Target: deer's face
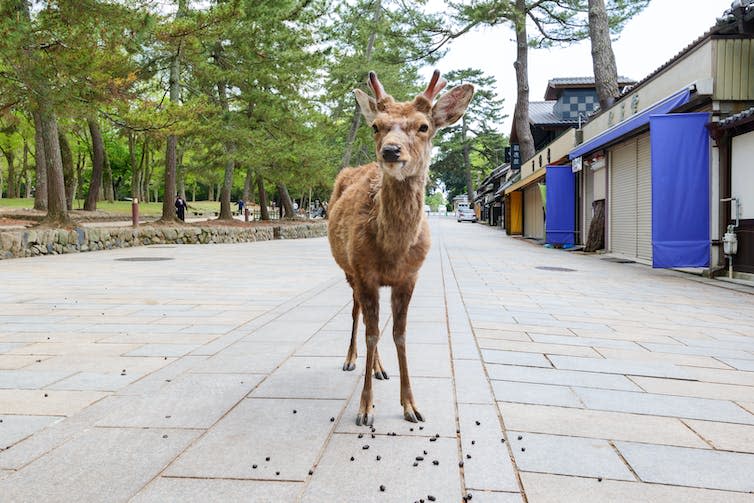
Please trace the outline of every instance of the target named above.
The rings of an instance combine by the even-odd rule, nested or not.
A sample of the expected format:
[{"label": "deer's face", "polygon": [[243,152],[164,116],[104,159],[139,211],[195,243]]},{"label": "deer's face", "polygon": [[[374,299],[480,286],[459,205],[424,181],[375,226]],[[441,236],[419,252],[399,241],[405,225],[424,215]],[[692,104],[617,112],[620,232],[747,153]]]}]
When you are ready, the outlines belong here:
[{"label": "deer's face", "polygon": [[438,129],[453,124],[461,118],[473,95],[474,87],[468,84],[461,85],[450,90],[435,102],[435,97],[447,84],[439,79],[440,73],[436,69],[427,89],[410,102],[397,102],[385,92],[374,71],[369,73],[369,86],[376,97],[371,97],[359,89],[353,91],[365,120],[373,130],[376,146],[377,159],[385,175],[401,180],[425,174],[429,166],[432,138]]},{"label": "deer's face", "polygon": [[431,153],[431,141],[435,131],[434,125],[430,116],[417,110],[411,103],[393,103],[377,114],[371,124],[374,136],[376,147],[377,160],[384,174],[400,180],[419,175],[424,173],[428,167]]}]

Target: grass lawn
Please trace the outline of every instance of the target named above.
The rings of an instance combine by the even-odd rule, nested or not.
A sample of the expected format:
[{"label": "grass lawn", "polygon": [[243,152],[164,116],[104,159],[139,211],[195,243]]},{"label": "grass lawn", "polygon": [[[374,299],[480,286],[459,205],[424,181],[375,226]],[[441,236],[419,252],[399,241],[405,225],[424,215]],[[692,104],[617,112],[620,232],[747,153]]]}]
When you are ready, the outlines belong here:
[{"label": "grass lawn", "polygon": [[[129,201],[116,201],[112,203],[105,201],[101,201],[97,203],[97,210],[106,212],[116,215],[122,215],[130,217],[132,203]],[[0,200],[0,211],[3,209],[29,209],[33,208],[34,199],[18,198],[8,199],[7,197]],[[220,211],[220,203],[216,201],[199,201],[195,202],[190,202],[188,212],[195,211],[211,213]],[[142,216],[160,216],[162,213],[162,202],[156,203],[140,203],[139,207],[139,211]],[[73,209],[83,209],[84,200],[76,200],[73,205]],[[235,210],[235,204],[231,207]]]}]

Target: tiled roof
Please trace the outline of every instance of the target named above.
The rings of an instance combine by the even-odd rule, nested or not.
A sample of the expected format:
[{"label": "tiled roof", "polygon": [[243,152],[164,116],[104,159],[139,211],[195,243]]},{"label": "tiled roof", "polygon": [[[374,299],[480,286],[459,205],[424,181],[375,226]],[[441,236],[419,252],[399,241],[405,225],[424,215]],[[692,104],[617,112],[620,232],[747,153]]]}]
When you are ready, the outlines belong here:
[{"label": "tiled roof", "polygon": [[[595,80],[593,76],[588,77],[571,77],[553,78],[548,81],[548,86],[555,87],[559,87],[576,85],[580,86],[587,85],[594,85]],[[623,76],[618,76],[618,84],[622,86],[634,84],[636,80]]]},{"label": "tiled roof", "polygon": [[545,101],[543,102],[529,102],[529,122],[533,125],[571,125],[576,123],[575,121],[561,118],[554,113],[554,106],[557,101]]},{"label": "tiled roof", "polygon": [[719,122],[718,126],[723,129],[732,128],[744,123],[754,121],[754,107],[748,109],[736,114],[729,117]]}]

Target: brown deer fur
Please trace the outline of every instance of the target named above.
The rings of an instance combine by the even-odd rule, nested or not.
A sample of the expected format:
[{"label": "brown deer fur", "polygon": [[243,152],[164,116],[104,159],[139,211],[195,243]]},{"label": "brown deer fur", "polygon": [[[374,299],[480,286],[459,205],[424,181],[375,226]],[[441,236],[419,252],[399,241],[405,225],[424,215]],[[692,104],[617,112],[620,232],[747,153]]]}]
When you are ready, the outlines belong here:
[{"label": "brown deer fur", "polygon": [[427,89],[410,102],[397,102],[385,92],[374,73],[370,72],[369,85],[375,95],[374,99],[357,88],[354,93],[367,123],[374,131],[377,161],[357,168],[346,168],[338,175],[328,209],[329,217],[328,235],[333,255],[353,290],[352,331],[350,344],[343,370],[354,370],[357,355],[356,344],[359,311],[363,311],[367,349],[365,378],[356,424],[373,425],[372,373],[378,379],[387,379],[377,351],[379,335],[379,287],[391,286],[391,303],[393,318],[393,338],[397,349],[400,377],[400,398],[406,420],[414,422],[424,420],[415,403],[411,388],[406,356],[405,337],[407,312],[419,270],[430,248],[430,233],[423,207],[433,137],[437,130],[460,119],[473,95],[473,86],[465,84],[448,91],[433,105],[434,98],[445,85],[444,81],[438,82],[440,73],[436,70]]}]

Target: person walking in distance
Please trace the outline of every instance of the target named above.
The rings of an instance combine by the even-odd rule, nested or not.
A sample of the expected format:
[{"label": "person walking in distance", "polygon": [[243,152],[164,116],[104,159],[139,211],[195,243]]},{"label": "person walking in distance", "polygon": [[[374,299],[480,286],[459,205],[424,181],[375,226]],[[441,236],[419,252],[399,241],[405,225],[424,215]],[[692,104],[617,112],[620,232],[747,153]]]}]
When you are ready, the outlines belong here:
[{"label": "person walking in distance", "polygon": [[187,207],[187,203],[179,196],[176,197],[175,204],[177,216],[181,221],[185,221],[185,211]]}]

